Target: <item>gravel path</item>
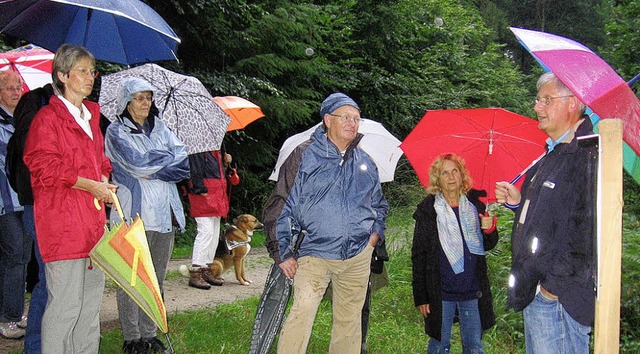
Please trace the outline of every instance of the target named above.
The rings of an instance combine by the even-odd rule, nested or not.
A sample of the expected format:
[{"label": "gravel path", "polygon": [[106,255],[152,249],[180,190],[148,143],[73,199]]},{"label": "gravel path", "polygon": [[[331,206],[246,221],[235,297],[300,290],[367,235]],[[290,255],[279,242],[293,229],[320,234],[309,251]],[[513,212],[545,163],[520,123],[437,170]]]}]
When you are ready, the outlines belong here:
[{"label": "gravel path", "polygon": [[[190,259],[171,259],[169,266],[169,270],[165,286],[165,291],[164,295],[166,308],[169,315],[189,310],[214,308],[219,304],[231,303],[261,294],[272,261],[269,257],[265,247],[252,249],[245,262],[248,277],[254,282],[246,287],[237,283],[233,270],[229,270],[224,276],[225,284],[220,287],[213,287],[209,290],[201,290],[187,286],[188,278],[182,276],[178,271],[179,266],[183,264],[189,264]],[[103,298],[100,314],[101,324],[101,330],[106,331],[119,327],[115,293],[116,285],[107,279],[107,284]],[[23,352],[23,340],[9,340],[0,336],[0,353]]]}]

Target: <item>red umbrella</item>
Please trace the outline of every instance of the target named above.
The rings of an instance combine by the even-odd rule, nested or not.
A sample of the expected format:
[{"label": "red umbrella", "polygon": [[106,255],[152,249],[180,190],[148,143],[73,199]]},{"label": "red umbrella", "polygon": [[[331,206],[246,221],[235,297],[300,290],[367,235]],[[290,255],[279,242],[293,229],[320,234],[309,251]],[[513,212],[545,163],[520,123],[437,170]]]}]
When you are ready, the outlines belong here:
[{"label": "red umbrella", "polygon": [[231,117],[231,121],[227,129],[227,131],[242,129],[254,121],[265,116],[261,110],[260,107],[249,101],[243,98],[235,96],[220,96],[214,98],[215,103],[219,106]]},{"label": "red umbrella", "polygon": [[51,72],[54,54],[46,49],[32,46],[25,46],[4,53],[0,53],[0,71],[5,70],[11,70],[17,72],[22,77],[24,84],[23,86],[24,92],[40,87],[52,82]]},{"label": "red umbrella", "polygon": [[429,168],[434,159],[442,153],[454,153],[464,158],[469,172],[474,182],[474,189],[485,190],[488,194],[488,201],[495,201],[495,183],[499,181],[510,181],[529,166],[533,161],[543,153],[547,135],[538,129],[537,121],[500,108],[481,108],[477,109],[429,110],[400,146],[413,167],[421,183],[425,187],[429,185]]}]

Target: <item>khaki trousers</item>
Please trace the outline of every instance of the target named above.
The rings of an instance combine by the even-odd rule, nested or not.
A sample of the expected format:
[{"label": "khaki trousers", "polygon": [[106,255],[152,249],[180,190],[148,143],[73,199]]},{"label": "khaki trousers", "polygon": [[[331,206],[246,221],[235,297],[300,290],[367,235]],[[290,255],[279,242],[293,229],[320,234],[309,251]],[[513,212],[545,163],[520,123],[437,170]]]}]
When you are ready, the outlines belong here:
[{"label": "khaki trousers", "polygon": [[368,244],[364,250],[357,255],[347,260],[330,260],[309,256],[302,257],[298,261],[299,266],[296,273],[293,286],[294,298],[292,306],[280,334],[277,353],[282,354],[301,354],[306,352],[317,309],[331,280],[333,289],[333,321],[329,353],[342,354],[359,354],[361,350],[361,312],[365,299],[369,279],[371,256],[374,248]]}]

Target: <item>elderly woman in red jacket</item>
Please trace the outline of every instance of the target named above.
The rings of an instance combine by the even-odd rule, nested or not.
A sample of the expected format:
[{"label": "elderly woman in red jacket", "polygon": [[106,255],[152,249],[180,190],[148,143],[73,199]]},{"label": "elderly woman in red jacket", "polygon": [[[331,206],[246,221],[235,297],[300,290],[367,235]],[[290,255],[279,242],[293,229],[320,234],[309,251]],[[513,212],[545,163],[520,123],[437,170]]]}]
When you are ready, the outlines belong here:
[{"label": "elderly woman in red jacket", "polygon": [[24,152],[24,160],[31,173],[31,180],[34,197],[35,222],[38,245],[44,262],[49,297],[42,321],[42,353],[98,353],[100,334],[99,312],[104,286],[104,274],[96,267],[92,267],[88,254],[103,234],[106,221],[105,212],[94,205],[96,199],[101,205],[112,202],[112,193],[117,188],[107,182],[112,169],[109,159],[104,155],[104,139],[99,127],[100,109],[98,104],[84,99],[91,93],[97,72],[93,55],[83,47],[65,44],[58,49],[54,58],[52,76],[54,84],[60,94],[51,97],[49,104],[38,111],[30,128]]}]

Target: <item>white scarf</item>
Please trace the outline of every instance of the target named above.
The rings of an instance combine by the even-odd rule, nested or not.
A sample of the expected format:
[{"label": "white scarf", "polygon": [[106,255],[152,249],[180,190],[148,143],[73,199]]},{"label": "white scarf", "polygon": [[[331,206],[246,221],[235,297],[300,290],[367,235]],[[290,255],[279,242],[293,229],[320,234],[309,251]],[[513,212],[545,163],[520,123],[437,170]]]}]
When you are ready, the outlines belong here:
[{"label": "white scarf", "polygon": [[[434,206],[437,216],[437,225],[440,243],[449,262],[455,274],[458,274],[464,271],[464,264],[463,235],[471,254],[484,255],[483,238],[477,210],[475,206],[463,194],[459,199],[459,208],[460,226],[456,215],[451,207],[450,207],[441,193],[436,193]],[[462,234],[461,236],[460,224],[462,227]]]}]

